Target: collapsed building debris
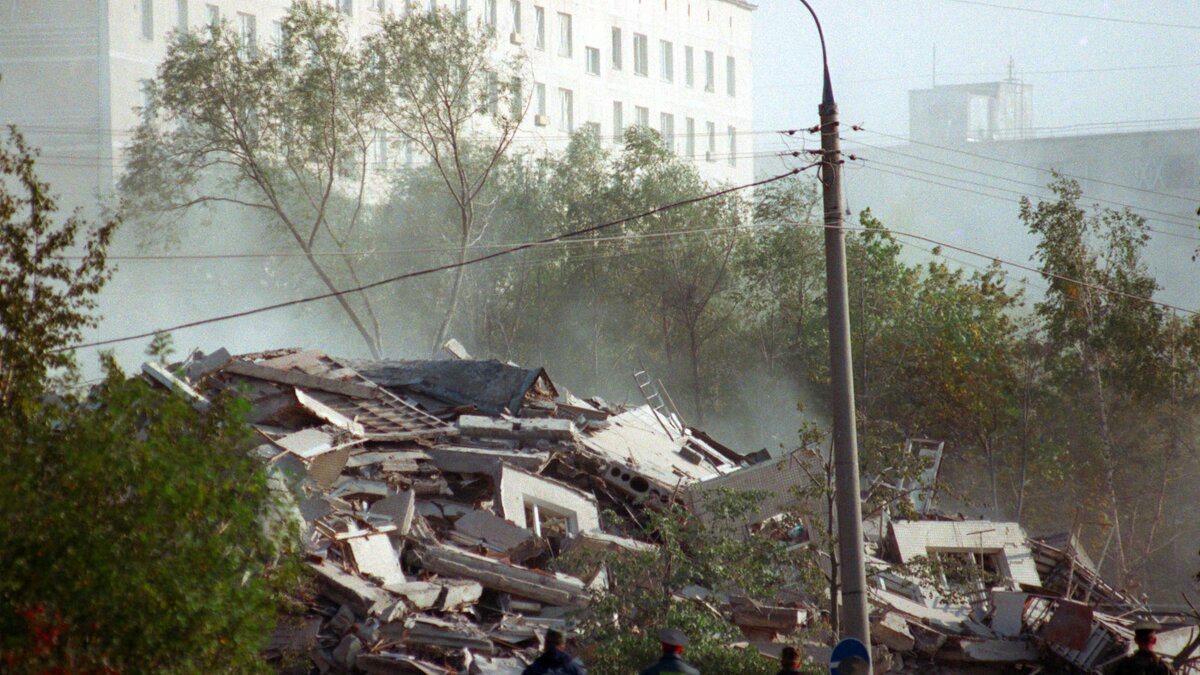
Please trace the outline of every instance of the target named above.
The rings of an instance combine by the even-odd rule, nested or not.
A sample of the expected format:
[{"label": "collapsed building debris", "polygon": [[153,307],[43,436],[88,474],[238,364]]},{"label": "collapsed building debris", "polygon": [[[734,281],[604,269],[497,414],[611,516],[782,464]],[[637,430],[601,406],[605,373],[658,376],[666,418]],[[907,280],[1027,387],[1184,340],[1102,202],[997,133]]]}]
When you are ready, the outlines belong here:
[{"label": "collapsed building debris", "polygon": [[[608,587],[603,565],[587,579],[554,572],[553,558],[566,551],[647,553],[657,545],[605,529],[604,510],[629,515],[677,504],[708,520],[704,497],[719,490],[768,492],[740,526],[759,527],[795,505],[792,489],[807,481],[800,455],[739,454],[704,433],[685,426],[654,392],[641,407],[614,406],[598,398],[581,399],[556,386],[545,371],[491,361],[472,361],[456,342],[434,361],[349,362],[315,351],[288,349],[233,357],[224,349],[170,367],[146,363],[144,377],[204,409],[220,391],[246,398],[273,486],[288,486],[296,498],[293,512],[282,517],[299,524],[318,592],[302,622],[279,627],[265,652],[268,659],[305,655],[320,672],[517,674],[535,657],[547,629],[567,629],[594,592]],[[1168,625],[1159,649],[1168,656],[1195,651],[1200,630],[1176,616],[1161,616],[1107,584],[1071,536],[1029,538],[1018,524],[948,519],[934,514],[933,495],[943,445],[921,440],[907,448],[931,466],[915,483],[902,485],[921,521],[882,520],[880,535],[867,542],[876,672],[1031,672],[1050,663],[1052,672],[1095,672],[1127,649],[1134,619],[1155,618]],[[687,587],[677,594],[725,616],[762,652],[778,659],[778,646],[820,618],[825,601],[784,592],[768,606],[715,589]]]}]

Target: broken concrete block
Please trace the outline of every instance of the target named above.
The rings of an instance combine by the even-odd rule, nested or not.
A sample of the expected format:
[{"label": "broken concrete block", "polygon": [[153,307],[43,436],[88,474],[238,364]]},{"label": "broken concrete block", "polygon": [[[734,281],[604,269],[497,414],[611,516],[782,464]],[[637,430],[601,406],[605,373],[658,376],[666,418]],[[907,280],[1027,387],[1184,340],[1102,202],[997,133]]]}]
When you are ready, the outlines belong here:
[{"label": "broken concrete block", "polygon": [[443,590],[438,605],[441,611],[456,611],[474,605],[482,595],[483,589],[482,585],[476,581],[461,579],[446,579],[439,582]]},{"label": "broken concrete block", "polygon": [[185,371],[185,376],[190,382],[195,383],[204,377],[213,372],[220,369],[228,363],[232,358],[230,354],[223,346],[216,351],[205,356],[200,356],[187,365]]},{"label": "broken concrete block", "polygon": [[341,636],[347,633],[354,624],[357,618],[353,610],[347,605],[341,605],[335,615],[329,620],[328,627],[335,635]]},{"label": "broken concrete block", "polygon": [[551,574],[509,564],[448,546],[434,544],[415,551],[415,555],[423,569],[443,576],[470,579],[477,581],[487,588],[502,591],[548,604],[566,606],[581,606],[586,603],[587,597],[585,586],[579,579],[559,574]]},{"label": "broken concrete block", "polygon": [[656,551],[657,547],[653,544],[611,534],[606,533],[600,530],[584,530],[579,532],[565,543],[568,551],[577,548],[591,551],[626,552],[635,553]]},{"label": "broken concrete block", "polygon": [[445,675],[446,669],[425,661],[403,654],[388,652],[376,654],[362,654],[356,661],[357,668],[369,675],[411,675],[415,673],[419,675]]},{"label": "broken concrete block", "polygon": [[963,639],[959,646],[965,656],[972,661],[990,663],[1030,663],[1038,661],[1039,653],[1033,642],[1027,640],[973,639]]},{"label": "broken concrete block", "polygon": [[873,641],[899,652],[911,652],[915,646],[915,640],[908,627],[908,623],[901,615],[891,612],[887,612],[872,626],[871,635]]},{"label": "broken concrete block", "polygon": [[474,658],[468,671],[468,675],[520,675],[526,667],[525,663],[514,657],[492,657],[481,655]]},{"label": "broken concrete block", "polygon": [[455,532],[464,535],[467,539],[466,543],[479,542],[491,549],[508,555],[513,562],[520,563],[543,553],[546,549],[544,541],[527,529],[519,527],[489,512],[481,511],[472,511],[459,518],[454,525]]},{"label": "broken concrete block", "polygon": [[363,646],[361,640],[356,636],[352,634],[348,634],[343,637],[332,653],[333,660],[336,664],[351,672],[355,667],[357,658],[363,650]]},{"label": "broken concrete block", "polygon": [[494,653],[494,645],[486,634],[472,624],[464,622],[458,623],[426,615],[411,616],[402,622],[391,622],[380,627],[380,639],[391,642],[403,642],[408,646],[443,647],[457,649],[469,649],[486,654]]},{"label": "broken concrete block", "polygon": [[393,600],[392,596],[383,589],[357,576],[344,572],[328,559],[319,563],[309,563],[309,567],[316,573],[324,591],[331,600],[350,606],[356,614],[363,616],[376,615],[391,605]]},{"label": "broken concrete block", "polygon": [[194,389],[186,382],[172,374],[167,368],[156,362],[147,362],[142,364],[142,371],[153,380],[161,384],[173,392],[189,400],[194,408],[201,411],[207,410],[211,405],[210,401]]},{"label": "broken concrete block", "polygon": [[1023,627],[1023,617],[1028,594],[1023,592],[992,590],[991,595],[993,610],[991,627],[999,635],[1003,637],[1016,637],[1021,634]]},{"label": "broken concrete block", "polygon": [[752,628],[767,629],[782,633],[789,633],[797,629],[807,621],[808,611],[804,609],[794,608],[744,605],[736,608],[733,613],[733,623],[742,628],[748,627]]},{"label": "broken concrete block", "polygon": [[386,590],[400,596],[416,609],[429,609],[435,606],[443,590],[442,586],[436,583],[421,581],[413,581],[403,583],[389,584],[385,586]]},{"label": "broken concrete block", "polygon": [[406,536],[410,531],[415,510],[415,494],[411,491],[406,490],[371,503],[368,513],[383,515],[390,517],[400,536]]},{"label": "broken concrete block", "polygon": [[426,451],[435,466],[443,472],[469,474],[493,475],[501,462],[533,472],[540,471],[549,461],[549,452],[525,452],[517,450],[506,450],[475,448],[452,446],[437,446]]},{"label": "broken concrete block", "polygon": [[397,553],[387,534],[380,533],[348,540],[347,544],[352,554],[355,564],[363,575],[376,579],[384,586],[405,582],[405,577],[400,567]]},{"label": "broken concrete block", "polygon": [[458,426],[462,435],[472,437],[514,439],[525,441],[548,440],[572,440],[577,429],[571,420],[548,418],[522,418],[514,419],[496,418],[473,415],[461,415],[458,421]]},{"label": "broken concrete block", "polygon": [[[559,523],[567,535],[600,528],[599,515],[596,498],[592,495],[569,485],[507,465],[501,465],[496,481],[497,487],[497,498],[502,516],[517,526],[530,529],[539,536],[544,536],[542,526],[551,522]],[[528,523],[527,512],[532,521]]]}]

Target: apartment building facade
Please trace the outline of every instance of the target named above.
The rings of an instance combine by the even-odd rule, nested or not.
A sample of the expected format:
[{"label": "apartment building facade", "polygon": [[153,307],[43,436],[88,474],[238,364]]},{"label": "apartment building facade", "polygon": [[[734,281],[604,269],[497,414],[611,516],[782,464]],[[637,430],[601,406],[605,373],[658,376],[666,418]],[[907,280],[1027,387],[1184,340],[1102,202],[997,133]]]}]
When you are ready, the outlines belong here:
[{"label": "apartment building facade", "polygon": [[[384,14],[428,10],[436,5],[458,10],[495,27],[498,50],[523,50],[528,59],[530,108],[517,138],[517,144],[554,151],[564,148],[572,131],[591,124],[608,143],[618,143],[624,128],[636,123],[658,129],[680,156],[694,162],[703,176],[717,182],[744,183],[752,177],[751,3],[733,0],[329,0],[347,17],[352,38],[370,34]],[[175,31],[193,30],[218,21],[226,22],[247,41],[266,49],[279,38],[290,0],[0,0],[0,123],[18,125],[42,152],[41,171],[70,206],[91,204],[110,193],[121,169],[121,155],[140,119],[146,83],[152,79]],[[386,153],[386,142],[381,142],[378,170],[397,170],[407,159],[404,152]]]}]

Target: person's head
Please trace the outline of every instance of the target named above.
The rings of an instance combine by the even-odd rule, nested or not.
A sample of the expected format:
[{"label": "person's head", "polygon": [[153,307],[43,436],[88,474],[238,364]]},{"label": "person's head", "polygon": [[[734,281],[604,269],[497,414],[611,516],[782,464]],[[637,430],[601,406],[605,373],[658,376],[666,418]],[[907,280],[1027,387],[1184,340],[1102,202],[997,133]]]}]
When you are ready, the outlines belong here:
[{"label": "person's head", "polygon": [[795,647],[789,646],[785,646],[782,651],[780,661],[783,667],[795,669],[800,665],[800,656],[798,651]]},{"label": "person's head", "polygon": [[1134,634],[1134,641],[1138,648],[1142,650],[1151,651],[1157,642],[1157,633],[1161,628],[1157,623],[1149,622],[1139,622],[1133,626]]},{"label": "person's head", "polygon": [[664,655],[675,655],[682,654],[683,650],[688,644],[688,639],[684,632],[671,628],[661,630],[659,636],[662,649]]},{"label": "person's head", "polygon": [[553,629],[548,629],[544,639],[544,647],[545,651],[550,652],[560,648],[564,643],[564,636],[560,631]]}]

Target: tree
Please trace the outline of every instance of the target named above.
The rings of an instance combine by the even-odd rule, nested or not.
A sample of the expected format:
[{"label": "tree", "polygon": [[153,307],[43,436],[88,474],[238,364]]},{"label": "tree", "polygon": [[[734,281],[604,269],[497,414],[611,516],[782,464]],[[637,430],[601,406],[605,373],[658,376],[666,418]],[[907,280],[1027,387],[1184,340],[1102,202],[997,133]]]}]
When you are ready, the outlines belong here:
[{"label": "tree", "polygon": [[[44,389],[47,376],[55,372],[69,378],[74,372],[74,358],[64,349],[81,340],[84,330],[96,324],[90,313],[95,307],[94,298],[111,275],[105,253],[119,222],[113,219],[94,228],[74,214],[59,223],[54,219],[57,207],[48,185],[37,178],[34,153],[17,129],[10,125],[0,151],[0,347],[0,410],[9,409],[15,402],[27,400]],[[63,256],[72,252],[80,235],[86,233],[80,261],[75,265]]]},{"label": "tree", "polygon": [[[352,45],[344,17],[326,4],[302,0],[294,4],[283,22],[283,41],[270,52],[245,43],[229,25],[220,24],[201,31],[177,34],[148,92],[149,103],[129,151],[128,168],[120,182],[128,213],[166,237],[177,223],[167,221],[203,207],[230,206],[237,217],[282,235],[296,247],[323,287],[330,292],[362,284],[353,252],[364,217],[371,145],[378,143],[378,117],[368,81],[371,76],[363,53]],[[335,299],[372,355],[379,358],[382,348],[381,324],[369,295],[338,295]]]},{"label": "tree", "polygon": [[[1077,183],[1058,176],[1050,185],[1055,199],[1036,203],[1023,199],[1020,216],[1031,232],[1040,238],[1034,256],[1050,288],[1036,308],[1046,339],[1046,376],[1055,393],[1055,403],[1064,411],[1054,431],[1085,482],[1079,490],[1085,507],[1103,518],[1122,584],[1134,588],[1161,546],[1158,541],[1171,483],[1195,473],[1195,455],[1183,451],[1195,445],[1195,429],[1174,420],[1193,418],[1194,386],[1196,323],[1173,318],[1151,300],[1159,285],[1146,270],[1141,254],[1148,237],[1144,219],[1128,211],[1099,210],[1090,214],[1077,204],[1082,194]],[[1101,553],[1102,561],[1110,547],[1106,542]]]},{"label": "tree", "polygon": [[580,628],[580,643],[590,670],[602,675],[635,672],[659,656],[656,632],[667,626],[680,628],[689,636],[688,657],[708,672],[762,674],[774,671],[755,649],[730,649],[729,643],[745,640],[738,630],[716,607],[702,599],[681,597],[680,590],[693,585],[751,600],[773,600],[783,584],[795,582],[797,562],[782,543],[765,537],[745,536],[729,529],[752,509],[758,495],[721,493],[712,495],[708,511],[713,517],[708,523],[682,508],[672,507],[662,511],[648,510],[642,523],[643,532],[658,542],[654,550],[570,556],[561,561],[576,573],[593,575],[601,565],[609,577],[608,589],[596,593]]},{"label": "tree", "polygon": [[[56,223],[54,202],[35,173],[33,154],[14,129],[0,155],[0,282],[3,286],[0,343],[4,400],[0,408],[0,469],[6,484],[0,492],[0,546],[6,563],[0,579],[0,669],[16,673],[73,672],[251,672],[261,670],[259,655],[273,626],[280,592],[295,579],[298,535],[282,527],[268,539],[262,519],[280,503],[268,487],[261,464],[248,453],[255,440],[244,418],[248,406],[231,398],[220,398],[201,414],[184,401],[137,379],[127,380],[109,357],[104,360],[105,380],[85,394],[54,374],[76,368],[69,347],[94,321],[95,296],[107,279],[106,247],[117,224],[111,221],[93,229],[74,216]],[[63,255],[78,248],[84,253],[76,263]],[[154,350],[166,348],[166,340],[155,340]]]},{"label": "tree", "polygon": [[383,18],[380,30],[367,39],[366,51],[372,68],[376,100],[386,127],[413,145],[435,170],[458,213],[453,241],[457,248],[456,263],[445,312],[432,347],[437,350],[448,337],[461,295],[468,249],[480,239],[489,222],[479,218],[478,199],[515,136],[527,106],[520,77],[521,57],[497,59],[495,32],[491,27],[469,25],[465,13],[439,8],[429,12],[415,12]]}]

